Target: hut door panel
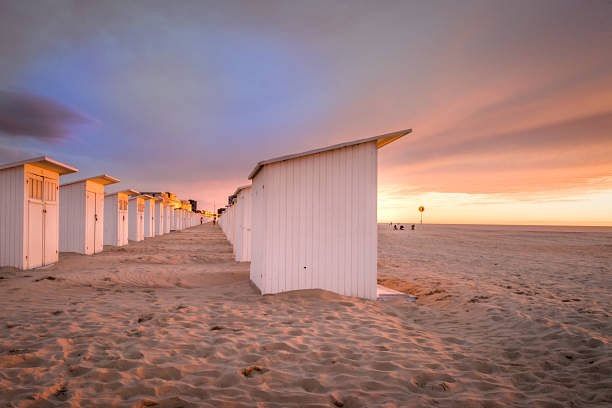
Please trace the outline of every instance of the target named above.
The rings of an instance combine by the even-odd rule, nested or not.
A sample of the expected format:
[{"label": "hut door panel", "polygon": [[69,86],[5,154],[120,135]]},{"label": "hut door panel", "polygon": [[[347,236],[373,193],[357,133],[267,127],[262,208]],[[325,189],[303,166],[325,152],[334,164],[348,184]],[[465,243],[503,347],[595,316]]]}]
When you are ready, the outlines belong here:
[{"label": "hut door panel", "polygon": [[[128,215],[128,211],[126,210],[122,212],[121,216],[122,232],[122,236],[123,244],[126,245],[128,244]],[[127,205],[126,203],[126,207],[127,209]]]},{"label": "hut door panel", "polygon": [[44,195],[43,193],[44,203],[43,215],[44,221],[44,251],[43,264],[47,265],[56,262],[58,258],[59,228],[59,223],[57,199],[58,193],[59,193],[57,180],[46,178],[44,180]]},{"label": "hut door panel", "polygon": [[85,253],[90,254],[94,252],[95,244],[95,237],[96,223],[95,219],[96,213],[96,197],[95,193],[86,190],[86,223],[85,246]]},{"label": "hut door panel", "polygon": [[103,252],[103,225],[104,203],[104,195],[100,193],[92,193],[94,197],[95,203],[95,209],[94,218],[95,222],[94,237],[94,253]]},{"label": "hut door panel", "polygon": [[44,248],[43,243],[44,231],[43,208],[43,177],[28,173],[26,185],[28,200],[27,229],[28,236],[27,241],[27,268],[33,268],[38,267],[43,265],[43,260]]},{"label": "hut door panel", "polygon": [[126,200],[124,203],[124,209],[121,213],[121,219],[120,219],[122,227],[122,236],[121,234],[123,245],[127,245],[128,243],[128,220],[129,222],[128,215],[128,209],[127,211],[128,205]]}]

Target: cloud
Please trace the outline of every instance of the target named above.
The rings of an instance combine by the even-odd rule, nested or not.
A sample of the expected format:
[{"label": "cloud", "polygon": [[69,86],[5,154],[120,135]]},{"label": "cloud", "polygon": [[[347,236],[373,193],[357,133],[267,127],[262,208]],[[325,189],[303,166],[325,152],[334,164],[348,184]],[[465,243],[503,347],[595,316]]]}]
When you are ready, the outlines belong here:
[{"label": "cloud", "polygon": [[9,147],[0,145],[0,163],[9,163],[14,162],[25,159],[25,158],[40,155],[40,154],[33,153],[28,151],[8,146]]},{"label": "cloud", "polygon": [[70,134],[70,130],[73,126],[90,122],[88,118],[50,99],[24,92],[0,91],[0,131],[13,138],[30,137],[41,140],[54,141],[66,138]]}]

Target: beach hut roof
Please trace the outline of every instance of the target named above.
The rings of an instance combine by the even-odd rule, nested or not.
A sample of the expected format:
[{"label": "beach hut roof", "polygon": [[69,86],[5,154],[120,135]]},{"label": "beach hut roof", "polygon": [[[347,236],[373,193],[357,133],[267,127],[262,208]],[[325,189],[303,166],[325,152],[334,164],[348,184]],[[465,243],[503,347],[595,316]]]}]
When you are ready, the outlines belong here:
[{"label": "beach hut roof", "polygon": [[121,193],[126,194],[129,196],[139,195],[141,193],[136,190],[132,189],[125,189],[127,190],[123,190],[106,194],[105,196],[110,196],[114,195],[121,194]]},{"label": "beach hut roof", "polygon": [[28,164],[33,164],[48,170],[56,172],[62,175],[78,172],[78,169],[69,165],[62,163],[51,158],[47,156],[41,156],[33,158],[24,160],[16,162],[0,165],[0,170],[2,170],[20,166]]},{"label": "beach hut roof", "polygon": [[152,199],[155,197],[145,194],[140,194],[139,192],[139,194],[129,197],[129,200],[140,198],[147,199],[147,200]]},{"label": "beach hut roof", "polygon": [[239,192],[245,189],[251,188],[251,187],[250,183],[249,185],[245,185],[237,187],[235,191],[232,195],[232,196],[236,196],[240,193]]},{"label": "beach hut roof", "polygon": [[61,186],[65,186],[78,183],[87,181],[91,181],[106,186],[106,185],[115,184],[120,182],[120,180],[116,178],[106,174],[102,174],[102,175],[95,176],[74,181],[62,184]]},{"label": "beach hut roof", "polygon": [[412,128],[398,131],[381,135],[366,138],[338,144],[294,154],[279,157],[259,162],[251,172],[248,178],[253,179],[261,169],[263,166],[274,163],[298,158],[323,152],[342,148],[375,141],[376,141],[378,149],[412,132]]}]

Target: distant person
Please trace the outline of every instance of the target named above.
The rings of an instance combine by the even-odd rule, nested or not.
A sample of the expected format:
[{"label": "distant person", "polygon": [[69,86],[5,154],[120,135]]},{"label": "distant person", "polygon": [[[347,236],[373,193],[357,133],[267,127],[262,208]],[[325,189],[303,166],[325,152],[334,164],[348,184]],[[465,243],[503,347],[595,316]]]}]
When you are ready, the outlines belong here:
[{"label": "distant person", "polygon": [[401,224],[399,229],[403,231],[404,230],[404,226],[402,225]]},{"label": "distant person", "polygon": [[203,222],[203,217],[201,217],[200,219],[200,223],[202,226]]},{"label": "distant person", "polygon": [[415,230],[415,224],[412,224],[411,226],[411,230]]},{"label": "distant person", "polygon": [[397,231],[398,230],[398,226],[396,225],[394,225],[393,229]]}]

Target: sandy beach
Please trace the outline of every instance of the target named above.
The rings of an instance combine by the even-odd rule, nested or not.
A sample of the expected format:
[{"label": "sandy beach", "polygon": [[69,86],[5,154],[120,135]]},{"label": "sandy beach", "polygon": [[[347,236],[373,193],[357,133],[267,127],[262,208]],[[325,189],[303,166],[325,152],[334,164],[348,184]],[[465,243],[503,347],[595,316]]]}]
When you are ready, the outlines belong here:
[{"label": "sandy beach", "polygon": [[609,343],[612,335],[612,230],[592,228],[449,226],[426,225],[414,231],[393,231],[379,224],[379,283],[418,296],[414,302],[401,298],[382,301],[367,301],[314,290],[261,297],[248,280],[249,263],[234,263],[231,248],[218,227],[208,224],[92,255],[61,254],[59,265],[31,271],[0,269],[0,406],[253,407],[423,407],[564,407],[609,406],[612,402],[612,354]]}]

